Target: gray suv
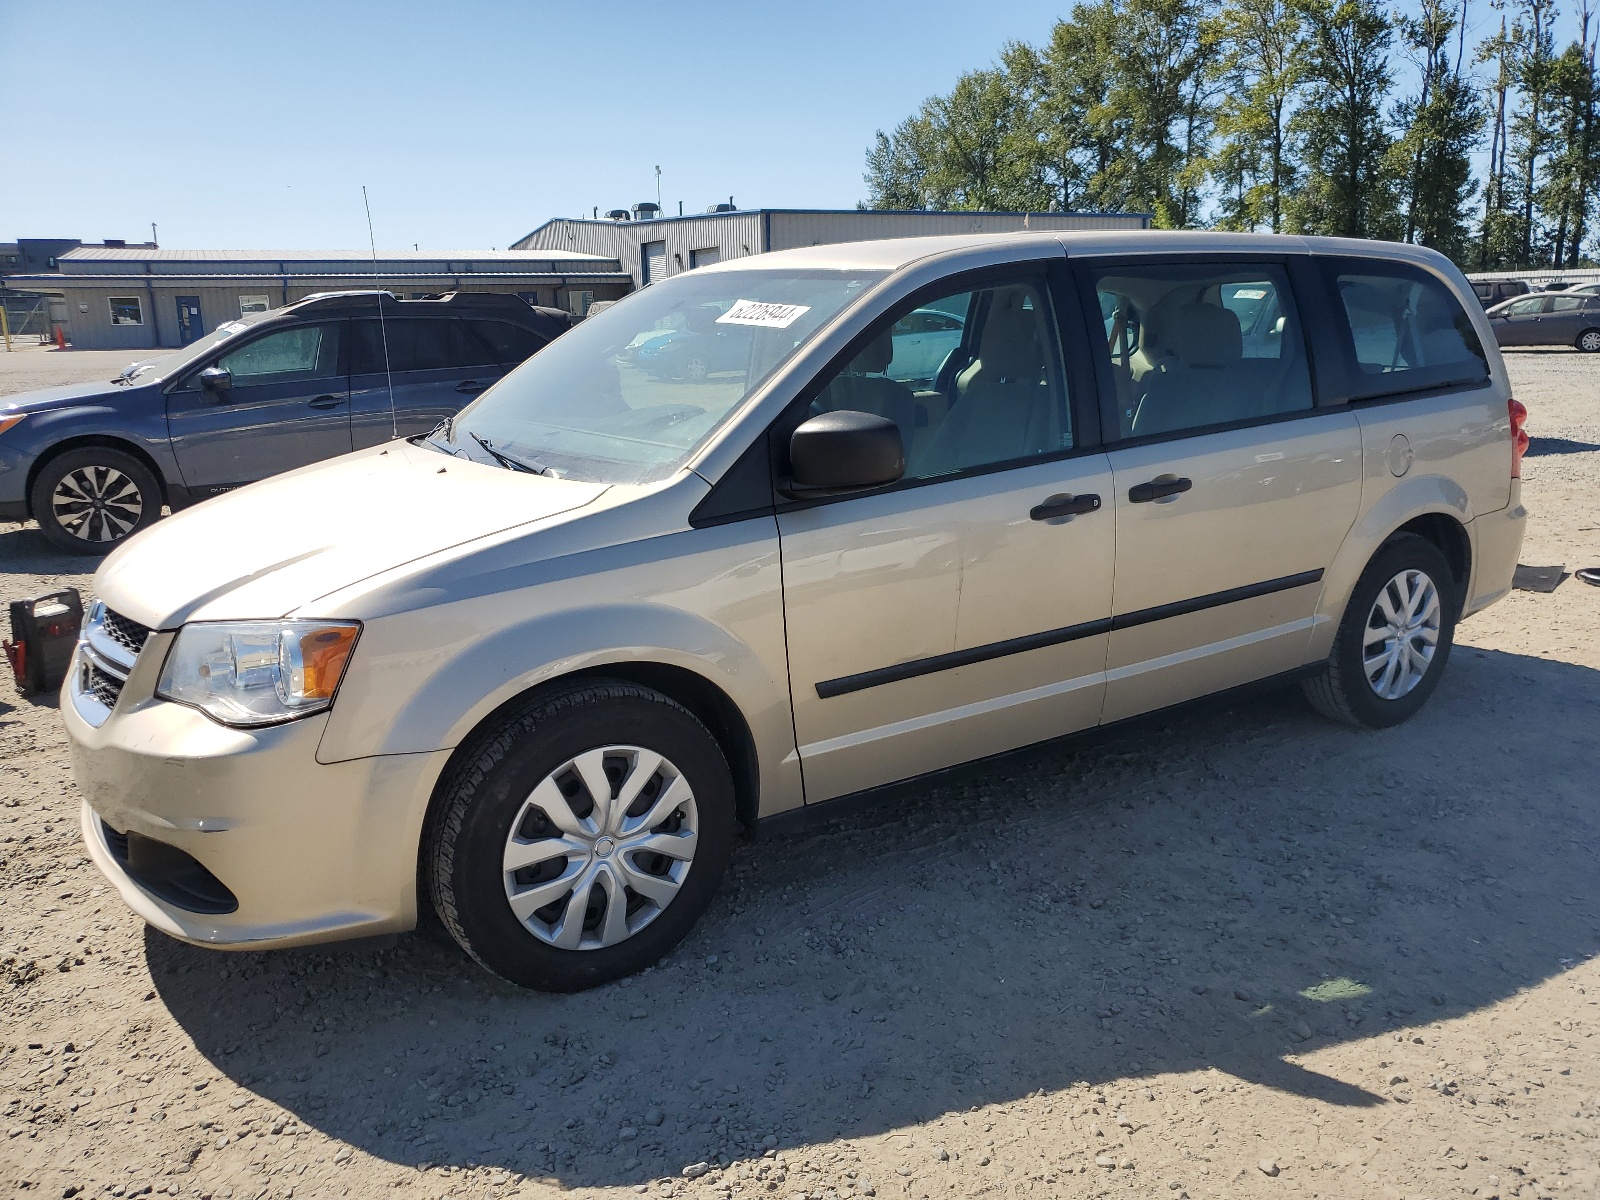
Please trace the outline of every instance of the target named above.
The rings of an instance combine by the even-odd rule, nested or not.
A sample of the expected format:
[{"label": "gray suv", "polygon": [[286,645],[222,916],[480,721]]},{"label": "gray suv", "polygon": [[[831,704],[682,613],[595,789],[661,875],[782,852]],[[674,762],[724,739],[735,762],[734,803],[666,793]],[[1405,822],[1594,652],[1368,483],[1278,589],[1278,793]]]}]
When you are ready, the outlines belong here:
[{"label": "gray suv", "polygon": [[401,436],[426,433],[572,325],[571,315],[501,294],[455,293],[433,300],[400,301],[386,291],[322,294],[226,324],[174,355],[133,364],[112,381],[47,389],[11,397],[0,410],[0,519],[35,519],[53,544],[74,552],[103,554],[157,519],[164,504],[176,510],[240,485]]}]

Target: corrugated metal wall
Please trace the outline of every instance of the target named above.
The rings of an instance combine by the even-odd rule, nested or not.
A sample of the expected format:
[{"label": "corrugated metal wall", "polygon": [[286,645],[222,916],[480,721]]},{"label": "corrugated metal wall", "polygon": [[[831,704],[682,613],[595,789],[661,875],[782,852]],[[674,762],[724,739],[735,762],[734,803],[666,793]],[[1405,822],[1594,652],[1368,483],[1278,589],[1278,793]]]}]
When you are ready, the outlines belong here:
[{"label": "corrugated metal wall", "polygon": [[908,237],[1051,230],[1140,229],[1147,227],[1149,221],[1139,214],[1075,214],[856,212],[785,212],[776,210],[770,213],[770,250],[780,250],[823,244]]},{"label": "corrugated metal wall", "polygon": [[692,251],[715,248],[724,260],[762,252],[765,248],[762,241],[763,213],[751,211],[645,221],[618,222],[558,219],[547,223],[510,248],[516,250],[568,250],[618,259],[637,284],[642,284],[641,246],[647,242],[665,241],[668,277],[690,269]]},{"label": "corrugated metal wall", "polygon": [[754,210],[643,221],[552,220],[512,246],[513,251],[566,250],[615,258],[640,286],[645,282],[640,250],[644,244],[665,241],[668,277],[692,268],[694,251],[714,249],[723,261],[763,252],[821,244],[903,237],[1034,230],[1147,229],[1150,218],[1140,214],[925,213],[913,212]]}]

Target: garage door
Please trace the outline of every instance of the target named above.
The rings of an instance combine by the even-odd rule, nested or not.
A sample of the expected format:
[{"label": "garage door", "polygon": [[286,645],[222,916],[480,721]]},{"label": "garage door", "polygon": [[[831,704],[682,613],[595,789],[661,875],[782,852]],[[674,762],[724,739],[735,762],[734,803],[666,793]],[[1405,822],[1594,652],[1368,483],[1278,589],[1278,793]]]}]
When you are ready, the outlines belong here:
[{"label": "garage door", "polygon": [[647,284],[667,276],[667,261],[665,241],[658,241],[644,244],[642,248],[643,283]]},{"label": "garage door", "polygon": [[692,268],[708,266],[720,262],[720,247],[709,247],[691,250],[690,263]]}]

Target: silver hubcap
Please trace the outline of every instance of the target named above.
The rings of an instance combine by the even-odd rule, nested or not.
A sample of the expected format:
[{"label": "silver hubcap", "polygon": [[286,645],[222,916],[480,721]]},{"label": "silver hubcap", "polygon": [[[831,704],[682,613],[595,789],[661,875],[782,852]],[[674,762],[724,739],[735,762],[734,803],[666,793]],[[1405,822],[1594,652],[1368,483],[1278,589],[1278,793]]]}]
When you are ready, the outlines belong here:
[{"label": "silver hubcap", "polygon": [[686,366],[686,376],[692,381],[697,382],[704,381],[709,373],[707,361],[697,357],[689,360]]},{"label": "silver hubcap", "polygon": [[1580,343],[1583,350],[1590,352],[1600,351],[1600,332],[1589,331],[1585,333],[1582,338]]},{"label": "silver hubcap", "polygon": [[1380,591],[1367,620],[1363,649],[1363,672],[1374,693],[1386,701],[1404,697],[1422,681],[1433,660],[1439,639],[1441,606],[1436,585],[1424,572],[1412,569],[1397,574]]},{"label": "silver hubcap", "polygon": [[589,750],[557,768],[536,787],[523,804],[505,844],[503,867],[504,892],[517,919],[538,939],[563,950],[588,950],[613,945],[637,933],[665,910],[681,888],[691,867],[699,833],[695,798],[680,771],[660,754],[642,747],[619,745]]},{"label": "silver hubcap", "polygon": [[73,536],[86,542],[106,543],[122,538],[137,525],[143,514],[144,502],[139,489],[132,479],[113,467],[92,465],[75,469],[63,477],[52,492],[51,500],[54,517],[60,526]]}]

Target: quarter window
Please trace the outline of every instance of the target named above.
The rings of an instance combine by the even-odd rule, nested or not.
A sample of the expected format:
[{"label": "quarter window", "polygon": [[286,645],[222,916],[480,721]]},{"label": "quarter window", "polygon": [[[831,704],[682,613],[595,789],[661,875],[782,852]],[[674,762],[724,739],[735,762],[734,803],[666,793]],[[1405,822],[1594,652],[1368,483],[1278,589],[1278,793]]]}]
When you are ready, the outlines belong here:
[{"label": "quarter window", "polygon": [[1048,294],[1034,281],[1016,281],[946,295],[881,323],[854,358],[828,380],[810,407],[813,413],[854,409],[889,418],[900,427],[907,454],[906,479],[924,479],[1039,457],[1072,448],[1072,429]]},{"label": "quarter window", "polygon": [[108,298],[111,325],[116,326],[141,326],[143,323],[141,299],[137,296],[113,297]]},{"label": "quarter window", "polygon": [[1313,407],[1308,361],[1287,278],[1281,267],[1269,265],[1173,265],[1117,266],[1096,270],[1094,278],[1117,407],[1117,435],[1123,439],[1167,434],[1268,418]]},{"label": "quarter window", "polygon": [[[1361,262],[1336,272],[1334,282],[1349,324],[1355,368],[1350,387],[1350,399],[1361,399],[1423,388],[1482,381],[1488,378],[1487,358],[1472,323],[1454,294],[1440,281],[1420,269],[1401,264]],[[1546,300],[1536,297],[1510,306],[1519,314],[1526,303],[1536,313]]]},{"label": "quarter window", "polygon": [[543,347],[546,343],[545,339],[532,331],[505,321],[493,320],[483,320],[470,322],[473,329],[494,351],[500,362],[508,368],[519,364]]}]

